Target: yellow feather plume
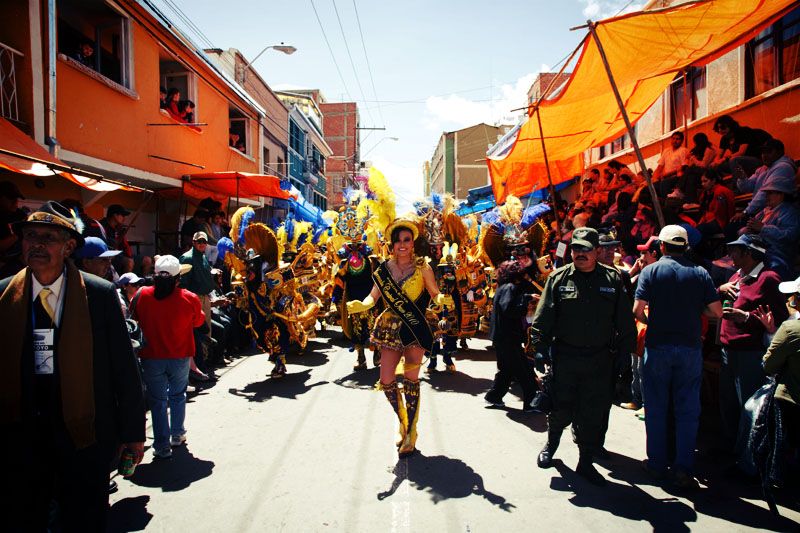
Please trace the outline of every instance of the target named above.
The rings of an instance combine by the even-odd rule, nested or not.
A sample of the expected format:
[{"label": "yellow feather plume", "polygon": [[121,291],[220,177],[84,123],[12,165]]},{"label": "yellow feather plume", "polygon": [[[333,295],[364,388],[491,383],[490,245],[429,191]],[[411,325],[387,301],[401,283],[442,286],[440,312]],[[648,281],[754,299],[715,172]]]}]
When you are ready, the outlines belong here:
[{"label": "yellow feather plume", "polygon": [[233,242],[238,242],[241,222],[242,218],[246,212],[252,212],[254,216],[254,211],[252,207],[240,207],[234,214],[231,219],[231,230],[229,236]]},{"label": "yellow feather plume", "polygon": [[309,222],[297,222],[295,225],[295,230],[291,245],[292,245],[292,249],[297,249],[297,244],[299,239],[301,235],[306,234],[306,242],[310,243],[313,237],[313,225]]},{"label": "yellow feather plume", "polygon": [[375,196],[375,200],[363,200],[359,206],[365,203],[374,217],[372,222],[382,234],[388,225],[396,218],[396,210],[395,212],[396,200],[395,195],[388,183],[384,175],[372,166],[369,171],[369,177],[368,182],[369,188]]},{"label": "yellow feather plume", "polygon": [[504,224],[518,224],[522,218],[523,208],[522,202],[516,197],[512,195],[509,195],[506,200],[505,204],[499,208],[499,213]]},{"label": "yellow feather plume", "polygon": [[339,217],[339,213],[335,211],[331,210],[327,210],[322,214],[322,218],[330,221],[335,225],[338,221]]}]

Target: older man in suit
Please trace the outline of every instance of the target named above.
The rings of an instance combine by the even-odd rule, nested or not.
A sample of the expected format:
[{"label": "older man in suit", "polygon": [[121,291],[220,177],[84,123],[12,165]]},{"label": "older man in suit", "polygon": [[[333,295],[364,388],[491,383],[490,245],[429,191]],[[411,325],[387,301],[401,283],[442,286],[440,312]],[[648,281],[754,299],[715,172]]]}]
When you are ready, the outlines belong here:
[{"label": "older man in suit", "polygon": [[[22,239],[23,260],[27,266],[15,276],[0,281],[0,338],[3,344],[0,380],[0,418],[4,495],[2,507],[3,523],[12,531],[42,531],[56,527],[54,516],[63,531],[105,531],[108,506],[108,475],[110,462],[123,446],[131,451],[137,463],[142,459],[145,436],[145,422],[139,372],[113,283],[80,271],[67,258],[84,242],[72,214],[57,202],[49,202],[12,228]],[[50,512],[51,501],[58,503],[58,514]]]}]

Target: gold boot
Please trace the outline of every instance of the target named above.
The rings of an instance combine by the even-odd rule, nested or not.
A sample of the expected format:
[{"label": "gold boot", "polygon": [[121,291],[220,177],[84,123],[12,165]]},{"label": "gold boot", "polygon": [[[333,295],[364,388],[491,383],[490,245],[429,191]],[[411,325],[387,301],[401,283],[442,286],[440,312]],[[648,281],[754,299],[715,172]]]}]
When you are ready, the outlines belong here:
[{"label": "gold boot", "polygon": [[398,437],[396,444],[397,448],[401,446],[405,440],[407,432],[408,422],[406,407],[401,393],[396,380],[388,384],[384,384],[380,382],[376,385],[376,389],[384,392],[387,399],[394,410],[399,420]]},{"label": "gold boot", "polygon": [[420,397],[420,380],[416,381],[405,379],[403,383],[403,387],[406,403],[406,413],[408,424],[405,438],[397,451],[401,457],[412,454],[415,450],[415,445],[417,437],[417,423],[419,415]]}]

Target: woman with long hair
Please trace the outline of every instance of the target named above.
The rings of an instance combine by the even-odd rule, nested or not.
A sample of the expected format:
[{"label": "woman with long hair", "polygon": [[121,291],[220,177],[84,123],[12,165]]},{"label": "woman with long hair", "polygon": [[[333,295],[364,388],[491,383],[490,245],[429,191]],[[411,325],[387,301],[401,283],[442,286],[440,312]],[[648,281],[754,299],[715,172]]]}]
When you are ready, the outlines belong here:
[{"label": "woman with long hair", "polygon": [[175,88],[170,88],[167,94],[165,101],[165,109],[170,115],[172,117],[177,120],[182,120],[181,111],[179,107],[180,95],[180,91]]},{"label": "woman with long hair", "polygon": [[[387,228],[385,234],[390,237],[392,257],[376,268],[373,274],[374,284],[372,291],[363,301],[355,300],[347,303],[348,313],[358,313],[370,309],[382,297],[387,307],[377,318],[370,340],[381,349],[380,380],[376,388],[384,393],[400,421],[398,451],[401,457],[415,452],[420,402],[419,370],[425,352],[432,349],[434,337],[425,315],[429,303],[432,298],[437,305],[444,305],[454,309],[452,298],[439,292],[432,269],[423,258],[416,258],[414,254],[414,243],[420,233],[417,226],[412,220],[397,218]],[[402,393],[396,378],[396,369],[402,357],[404,359]]]}]

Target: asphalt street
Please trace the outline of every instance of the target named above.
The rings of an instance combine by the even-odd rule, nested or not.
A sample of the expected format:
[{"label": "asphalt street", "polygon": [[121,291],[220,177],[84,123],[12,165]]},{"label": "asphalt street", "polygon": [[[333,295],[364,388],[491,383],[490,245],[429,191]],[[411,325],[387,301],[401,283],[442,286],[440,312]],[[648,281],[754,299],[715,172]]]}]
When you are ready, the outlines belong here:
[{"label": "asphalt street", "polygon": [[[112,531],[350,532],[613,531],[797,531],[800,512],[797,490],[777,494],[782,518],[773,517],[761,497],[760,488],[725,474],[726,461],[707,453],[698,454],[699,489],[685,493],[651,480],[639,465],[645,456],[644,423],[625,410],[613,407],[606,446],[613,456],[597,465],[609,484],[603,488],[591,486],[574,473],[579,453],[565,433],[554,468],[543,470],[536,467],[536,456],[547,438],[544,415],[523,413],[520,392],[513,387],[503,408],[490,407],[482,401],[495,373],[495,358],[485,339],[471,339],[469,350],[457,353],[455,373],[422,374],[418,453],[407,459],[398,459],[394,443],[396,419],[383,394],[372,390],[379,376],[376,368],[354,373],[355,354],[349,351],[338,328],[331,328],[311,340],[304,356],[291,352],[287,360],[289,375],[279,381],[268,377],[270,366],[264,353],[241,357],[218,371],[219,380],[198,389],[187,404],[187,446],[175,450],[173,459],[154,461],[151,449],[130,480],[116,477],[120,490],[111,496],[110,526]],[[153,432],[148,428],[148,446]]]}]

